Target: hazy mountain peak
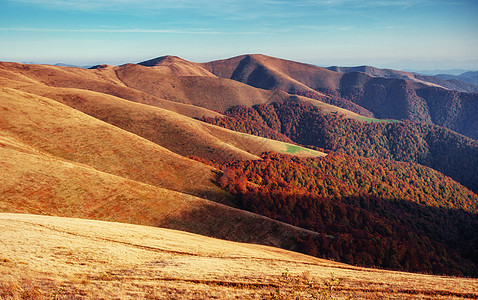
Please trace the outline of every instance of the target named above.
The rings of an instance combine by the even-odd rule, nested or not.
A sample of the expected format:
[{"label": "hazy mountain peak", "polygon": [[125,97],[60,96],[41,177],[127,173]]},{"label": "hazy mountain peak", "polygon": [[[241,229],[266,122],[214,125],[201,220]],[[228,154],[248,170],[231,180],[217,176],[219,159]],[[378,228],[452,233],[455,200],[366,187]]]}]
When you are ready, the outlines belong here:
[{"label": "hazy mountain peak", "polygon": [[107,64],[98,64],[100,65],[96,65],[88,68],[89,69],[96,69],[98,70],[105,69],[113,67],[115,67]]},{"label": "hazy mountain peak", "polygon": [[181,62],[183,63],[188,61],[181,58],[177,56],[167,55],[163,56],[162,56],[148,60],[138,63],[140,65],[146,66],[150,67],[159,65],[176,63]]},{"label": "hazy mountain peak", "polygon": [[138,65],[149,67],[153,67],[162,71],[162,73],[169,75],[182,76],[196,76],[217,77],[202,67],[200,64],[188,61],[177,56],[166,55],[149,60],[138,63]]}]

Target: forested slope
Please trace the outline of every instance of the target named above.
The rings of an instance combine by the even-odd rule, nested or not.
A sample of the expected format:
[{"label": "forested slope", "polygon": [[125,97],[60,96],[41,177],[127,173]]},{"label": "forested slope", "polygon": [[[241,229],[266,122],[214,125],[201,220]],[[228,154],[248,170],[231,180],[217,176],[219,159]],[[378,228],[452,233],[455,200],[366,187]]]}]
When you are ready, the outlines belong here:
[{"label": "forested slope", "polygon": [[277,136],[286,136],[298,144],[314,146],[323,149],[355,156],[369,157],[416,163],[428,166],[449,176],[474,191],[478,192],[478,142],[442,127],[423,123],[405,122],[361,122],[356,120],[348,119],[336,114],[324,114],[318,109],[306,104],[288,102],[286,103],[274,103],[270,105],[258,105],[251,108],[238,107],[228,110],[225,118],[202,118],[208,122],[235,130],[272,137],[270,129],[274,130]]}]

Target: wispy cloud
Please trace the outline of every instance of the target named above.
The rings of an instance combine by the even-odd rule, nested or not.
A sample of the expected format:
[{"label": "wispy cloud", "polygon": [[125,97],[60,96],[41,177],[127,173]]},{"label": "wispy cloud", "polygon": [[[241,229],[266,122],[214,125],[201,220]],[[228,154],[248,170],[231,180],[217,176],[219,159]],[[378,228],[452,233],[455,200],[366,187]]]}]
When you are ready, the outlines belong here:
[{"label": "wispy cloud", "polygon": [[96,32],[105,33],[161,33],[184,34],[217,34],[221,33],[216,31],[200,30],[187,30],[165,29],[69,29],[47,28],[14,28],[4,27],[0,29],[0,31],[8,31],[31,32],[79,32],[92,33]]},{"label": "wispy cloud", "polygon": [[438,5],[467,5],[470,0],[456,0],[452,1],[448,0],[370,0],[366,1],[360,0],[244,0],[242,1],[232,0],[131,0],[28,0],[5,0],[9,2],[23,3],[59,9],[76,9],[87,10],[106,9],[121,10],[125,9],[132,10],[156,10],[179,9],[197,9],[213,11],[220,10],[227,14],[226,8],[234,11],[254,8],[258,9],[266,7],[270,8],[277,7],[312,7],[321,8],[346,6],[347,7],[398,7],[405,8],[427,4]]},{"label": "wispy cloud", "polygon": [[96,10],[101,9],[122,11],[123,10],[133,11],[142,10],[146,11],[151,10],[186,9],[193,9],[197,8],[212,9],[218,6],[222,6],[221,3],[227,3],[233,1],[226,1],[212,0],[210,1],[200,0],[121,0],[53,0],[8,0],[6,1],[40,6],[52,9],[59,9],[92,10]]},{"label": "wispy cloud", "polygon": [[310,22],[320,22],[320,17],[343,17],[345,13],[351,18],[357,15],[373,16],[369,12],[377,9],[398,10],[409,10],[417,8],[458,5],[466,6],[471,0],[355,0],[228,0],[80,0],[2,0],[12,3],[18,3],[62,11],[92,11],[102,13],[116,13],[138,15],[169,16],[174,15],[183,22],[187,22],[193,19],[208,23],[219,20],[234,21],[258,21],[262,22],[268,20],[301,20],[301,18],[310,18]]},{"label": "wispy cloud", "polygon": [[352,26],[334,25],[326,25],[320,26],[322,25],[301,25],[303,26],[298,26],[299,29],[313,30],[322,31],[346,31],[355,30],[356,28],[356,26]]},{"label": "wispy cloud", "polygon": [[[440,3],[441,4],[446,4],[453,1],[445,0],[369,0],[365,1],[357,0],[308,0],[292,1],[270,0],[264,0],[263,3],[275,4],[280,5],[286,3],[293,4],[298,7],[313,7],[325,9],[330,8],[369,8],[386,7],[407,8],[417,6]],[[458,4],[463,2],[466,0],[456,0],[454,4]]]},{"label": "wispy cloud", "polygon": [[222,31],[216,31],[204,29],[187,30],[167,29],[70,29],[48,28],[20,28],[4,27],[0,27],[0,31],[27,32],[55,32],[59,33],[63,32],[66,33],[147,33],[170,34],[191,34],[198,35],[196,34],[211,35],[265,35],[272,34],[275,32],[267,31],[234,31],[230,32]]}]

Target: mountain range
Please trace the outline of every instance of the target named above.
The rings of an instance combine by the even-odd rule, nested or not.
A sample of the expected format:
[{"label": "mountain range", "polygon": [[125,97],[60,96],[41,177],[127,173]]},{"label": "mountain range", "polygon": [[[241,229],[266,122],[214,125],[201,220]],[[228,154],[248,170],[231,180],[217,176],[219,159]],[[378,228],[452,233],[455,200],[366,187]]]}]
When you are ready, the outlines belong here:
[{"label": "mountain range", "polygon": [[256,54],[202,63],[191,62],[174,56],[165,56],[138,63],[118,66],[99,65],[86,69],[73,67],[0,62],[0,167],[3,175],[0,186],[0,212],[49,215],[128,223],[174,229],[232,241],[272,246],[359,266],[441,275],[478,276],[478,120],[478,95],[472,83],[461,85],[453,81],[399,71],[369,67],[335,67],[327,68]]}]

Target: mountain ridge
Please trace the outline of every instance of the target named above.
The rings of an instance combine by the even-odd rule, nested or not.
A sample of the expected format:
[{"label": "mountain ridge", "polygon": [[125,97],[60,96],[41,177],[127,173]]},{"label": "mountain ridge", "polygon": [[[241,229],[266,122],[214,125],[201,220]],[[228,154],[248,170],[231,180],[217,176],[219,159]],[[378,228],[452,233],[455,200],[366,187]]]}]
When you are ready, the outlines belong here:
[{"label": "mountain ridge", "polygon": [[425,75],[404,71],[389,69],[381,69],[369,66],[345,67],[334,66],[330,67],[327,67],[327,69],[341,73],[360,72],[368,74],[377,77],[397,79],[405,79],[411,81],[417,82],[436,87],[442,87],[448,89],[457,90],[463,92],[475,93],[478,92],[478,86],[471,81],[462,80],[459,76],[443,75],[438,74],[433,76],[429,75]]},{"label": "mountain ridge", "polygon": [[[474,139],[478,139],[478,121],[473,116],[478,109],[478,94],[455,91],[416,79],[413,74],[401,71],[385,71],[371,67],[367,70],[382,73],[399,74],[401,78],[393,78],[375,77],[366,73],[360,72],[339,73],[320,67],[259,55],[246,55],[218,61],[207,63],[208,68],[219,76],[230,77],[236,72],[235,79],[261,88],[282,90],[291,93],[305,96],[352,110],[367,117],[373,117],[383,119],[395,119],[429,123],[449,128]],[[254,73],[265,75],[266,81],[262,75],[260,81],[255,80]],[[404,78],[414,78],[413,81]]]}]

